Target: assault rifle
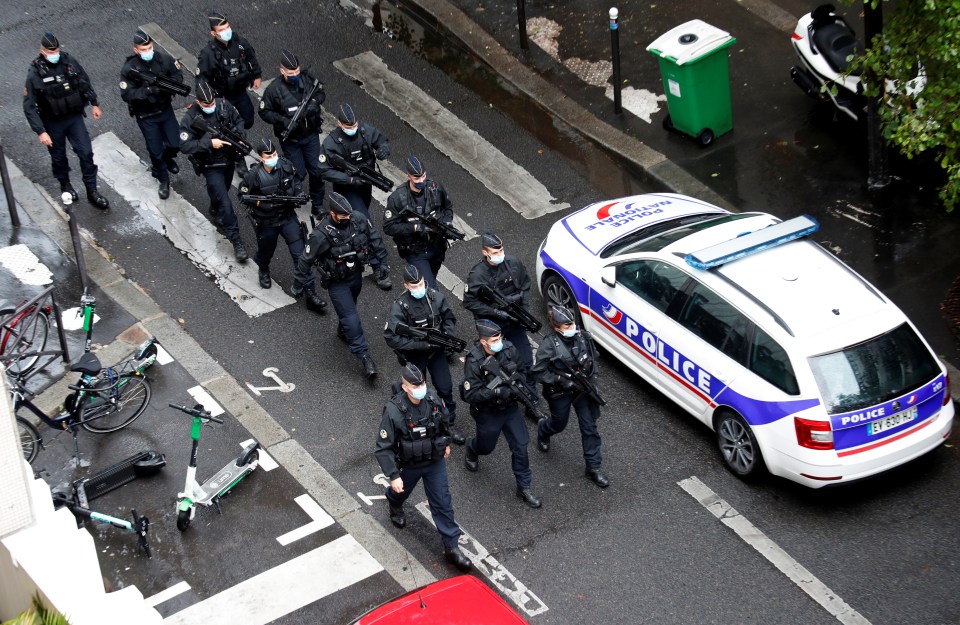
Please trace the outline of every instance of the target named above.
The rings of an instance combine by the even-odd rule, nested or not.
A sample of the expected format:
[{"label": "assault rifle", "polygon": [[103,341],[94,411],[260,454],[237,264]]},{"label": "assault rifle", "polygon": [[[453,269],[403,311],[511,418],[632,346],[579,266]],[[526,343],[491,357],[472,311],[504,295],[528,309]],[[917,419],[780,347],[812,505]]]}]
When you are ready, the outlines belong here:
[{"label": "assault rifle", "polygon": [[233,148],[242,156],[250,155],[254,149],[238,133],[231,129],[223,126],[218,130],[212,129],[202,117],[198,116],[191,121],[191,128],[197,132],[208,133],[215,138],[227,143]]},{"label": "assault rifle", "polygon": [[131,67],[129,71],[131,76],[141,83],[150,86],[155,86],[164,91],[182,96],[190,95],[191,89],[188,85],[177,81],[169,77],[155,74],[149,71],[142,71]]},{"label": "assault rifle", "polygon": [[359,178],[385,192],[391,192],[395,184],[391,180],[380,173],[365,165],[356,166],[349,163],[340,155],[334,154],[328,157],[331,164],[336,169],[353,177]]},{"label": "assault rifle", "polygon": [[254,203],[262,201],[280,204],[292,204],[298,207],[306,204],[310,199],[305,195],[290,196],[284,195],[264,195],[248,194],[241,196],[241,201],[246,204],[250,203]]},{"label": "assault rifle", "polygon": [[314,95],[321,85],[319,79],[315,79],[313,87],[307,92],[305,98],[303,99],[294,113],[287,126],[280,136],[281,142],[285,142],[296,128],[301,118],[305,113],[311,99]]},{"label": "assault rifle", "polygon": [[546,414],[536,406],[539,398],[532,394],[528,387],[517,379],[517,374],[507,375],[498,364],[494,356],[491,355],[486,358],[481,365],[481,369],[489,373],[495,377],[487,384],[487,388],[491,390],[503,384],[508,385],[513,391],[514,396],[525,406],[527,410],[535,416],[538,420],[542,418],[549,418]]},{"label": "assault rifle", "polygon": [[396,334],[402,336],[419,340],[425,340],[431,345],[458,352],[464,351],[466,345],[466,341],[433,328],[416,328],[404,323],[398,323],[396,327]]},{"label": "assault rifle", "polygon": [[416,218],[425,226],[447,239],[460,241],[465,239],[466,234],[452,225],[442,222],[435,217],[428,215],[422,215],[415,212],[409,208],[405,208],[399,214],[400,217],[407,215],[412,218]]},{"label": "assault rifle", "polygon": [[492,306],[510,315],[511,319],[529,331],[535,333],[539,332],[542,327],[542,323],[538,320],[518,302],[510,302],[496,289],[487,285],[481,285],[478,290],[478,296]]},{"label": "assault rifle", "polygon": [[605,406],[606,402],[600,394],[597,388],[580,369],[557,374],[573,381],[576,386],[592,400],[601,406]]}]

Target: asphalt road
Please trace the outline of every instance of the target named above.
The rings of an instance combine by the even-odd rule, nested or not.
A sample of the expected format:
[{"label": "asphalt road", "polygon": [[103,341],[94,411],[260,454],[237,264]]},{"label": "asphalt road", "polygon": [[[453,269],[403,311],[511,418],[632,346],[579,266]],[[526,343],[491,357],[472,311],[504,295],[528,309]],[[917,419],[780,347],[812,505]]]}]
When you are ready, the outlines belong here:
[{"label": "asphalt road", "polygon": [[[542,510],[530,510],[515,498],[506,445],[484,459],[478,475],[462,470],[463,448],[453,450],[450,478],[458,522],[550,608],[531,623],[830,623],[836,620],[676,484],[696,475],[871,623],[952,623],[960,619],[955,590],[960,579],[955,494],[960,483],[957,448],[944,447],[912,464],[856,487],[814,492],[774,479],[746,485],[724,471],[710,433],[605,356],[603,390],[610,403],[599,426],[604,439],[604,466],[614,484],[604,492],[583,479],[579,441],[573,430],[556,439],[549,455],[530,449],[535,489],[545,500]],[[288,395],[266,395],[256,400],[350,492],[380,493],[372,479],[379,471],[372,454],[380,413],[396,371],[393,357],[378,335],[390,302],[400,292],[382,293],[366,278],[360,302],[361,317],[382,375],[367,384],[345,346],[335,338],[335,316],[318,317],[297,305],[252,319],[107,187],[102,189],[114,206],[105,214],[81,204],[81,221],[118,264],[238,380],[260,382],[262,369],[274,365],[298,390]],[[546,186],[552,195],[576,207],[608,196],[616,187],[638,188],[615,169],[599,182],[596,171],[528,132],[486,98],[476,95],[400,44],[366,27],[360,17],[329,0],[307,7],[280,1],[258,3],[222,2],[217,5],[258,50],[268,76],[274,73],[281,47],[291,47],[324,78],[329,106],[344,100],[391,139],[395,164],[410,152],[420,155],[432,177],[447,185],[459,213],[478,231],[489,228],[501,232],[509,249],[532,268],[536,250],[554,217],[526,220],[330,63],[371,49],[398,74],[415,83]],[[208,37],[204,9],[191,2],[165,2],[131,10],[120,2],[60,2],[26,12],[6,12],[0,20],[0,38],[6,87],[0,95],[0,128],[7,153],[29,177],[56,191],[45,152],[28,129],[20,109],[19,85],[43,30],[50,28],[84,65],[99,92],[106,116],[87,125],[94,136],[109,130],[142,155],[142,140],[114,88],[135,27],[154,21],[188,50],[199,50]],[[383,504],[368,508],[414,556],[440,577],[454,573],[440,560],[438,536],[419,516],[402,533],[391,529]],[[448,254],[447,268],[462,279],[480,255],[475,241],[458,244]],[[198,208],[208,204],[202,185],[186,166],[172,186]],[[290,283],[290,260],[279,249],[272,266],[276,282],[285,289]],[[448,291],[463,337],[472,337],[471,317]],[[331,622],[343,622],[349,611],[327,612]],[[254,241],[249,224],[242,223],[244,240]],[[251,137],[269,130],[259,120]],[[396,256],[392,253],[394,283],[399,283]],[[469,414],[461,409],[460,423],[469,427]]]}]

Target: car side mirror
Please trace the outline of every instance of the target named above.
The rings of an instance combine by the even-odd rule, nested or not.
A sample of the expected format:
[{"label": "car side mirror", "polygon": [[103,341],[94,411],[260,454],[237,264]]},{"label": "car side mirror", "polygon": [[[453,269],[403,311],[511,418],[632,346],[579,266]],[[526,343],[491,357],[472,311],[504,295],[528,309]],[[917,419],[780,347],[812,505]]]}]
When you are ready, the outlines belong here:
[{"label": "car side mirror", "polygon": [[616,267],[612,265],[604,267],[601,271],[601,279],[603,283],[610,287],[616,287]]}]

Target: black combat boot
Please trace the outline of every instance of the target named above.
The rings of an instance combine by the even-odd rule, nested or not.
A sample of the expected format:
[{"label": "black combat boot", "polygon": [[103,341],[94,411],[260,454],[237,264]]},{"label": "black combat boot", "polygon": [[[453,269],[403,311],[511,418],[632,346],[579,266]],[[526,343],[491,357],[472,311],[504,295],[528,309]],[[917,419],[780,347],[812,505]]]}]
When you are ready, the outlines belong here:
[{"label": "black combat boot", "polygon": [[361,358],[361,363],[364,369],[364,374],[367,379],[373,379],[377,374],[377,369],[375,364],[373,360],[369,355],[366,355]]},{"label": "black combat boot", "polygon": [[471,449],[470,444],[466,444],[464,462],[466,469],[472,472],[477,472],[479,469],[479,457],[477,453]]},{"label": "black combat boot", "polygon": [[87,199],[93,206],[99,209],[104,210],[109,208],[109,200],[100,194],[96,188],[87,188]]},{"label": "black combat boot", "polygon": [[305,295],[305,302],[307,309],[320,314],[325,314],[327,306],[327,303],[313,291],[308,291]]},{"label": "black combat boot", "polygon": [[595,483],[599,488],[607,488],[610,484],[609,480],[605,474],[598,468],[592,469],[588,467],[585,471],[586,477]]},{"label": "black combat boot", "polygon": [[267,269],[259,269],[258,273],[259,285],[264,289],[270,289],[272,285],[272,282],[269,270]]},{"label": "black combat boot", "polygon": [[249,256],[241,240],[238,239],[232,242],[234,250],[235,258],[237,262],[244,262],[248,260]]},{"label": "black combat boot", "polygon": [[160,199],[165,200],[169,198],[170,194],[170,185],[169,180],[159,182],[158,195]]},{"label": "black combat boot", "polygon": [[447,547],[444,548],[444,555],[448,562],[453,564],[460,570],[465,572],[468,571],[472,568],[472,563],[463,553],[458,546],[456,546],[451,548]]},{"label": "black combat boot", "polygon": [[61,193],[69,193],[71,197],[71,201],[74,202],[78,201],[78,194],[72,185],[69,181],[61,181],[60,185]]},{"label": "black combat boot", "polygon": [[521,488],[518,486],[516,493],[517,497],[523,501],[532,508],[540,508],[542,504],[541,499],[537,496],[528,488]]},{"label": "black combat boot", "polygon": [[403,529],[406,525],[407,521],[404,509],[403,508],[403,504],[396,505],[388,500],[389,508],[389,516],[392,523],[398,528]]}]

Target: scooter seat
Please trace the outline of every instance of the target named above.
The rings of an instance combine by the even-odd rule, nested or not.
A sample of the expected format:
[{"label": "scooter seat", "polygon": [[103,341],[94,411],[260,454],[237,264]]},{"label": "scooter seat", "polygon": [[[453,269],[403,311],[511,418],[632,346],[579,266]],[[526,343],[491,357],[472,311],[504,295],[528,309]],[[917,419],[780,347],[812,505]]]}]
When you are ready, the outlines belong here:
[{"label": "scooter seat", "polygon": [[93,376],[97,375],[102,370],[102,366],[98,358],[92,353],[88,352],[82,355],[79,360],[71,365],[70,370],[72,372],[79,372],[86,375]]},{"label": "scooter seat", "polygon": [[[837,72],[845,72],[850,65],[853,58],[862,55],[864,50],[860,43],[844,24],[840,22],[836,22],[829,24],[823,24],[814,29],[813,40],[816,47],[830,66]],[[858,75],[860,71],[856,71],[853,75]]]}]

